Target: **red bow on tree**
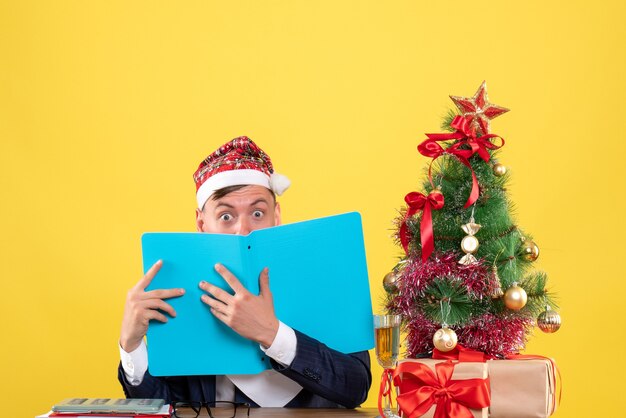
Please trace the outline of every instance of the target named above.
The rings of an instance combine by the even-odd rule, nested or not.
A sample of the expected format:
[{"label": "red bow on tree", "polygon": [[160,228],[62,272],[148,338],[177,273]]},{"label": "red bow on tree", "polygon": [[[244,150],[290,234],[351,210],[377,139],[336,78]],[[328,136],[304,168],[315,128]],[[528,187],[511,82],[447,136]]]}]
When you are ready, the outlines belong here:
[{"label": "red bow on tree", "polygon": [[417,192],[411,192],[405,196],[405,201],[408,205],[408,209],[405,220],[402,224],[400,230],[400,239],[406,253],[408,254],[408,247],[410,239],[408,231],[407,220],[420,210],[423,210],[420,226],[420,234],[422,249],[422,260],[426,261],[434,249],[434,239],[432,217],[432,210],[440,210],[444,205],[444,197],[439,190],[435,189],[427,196]]},{"label": "red bow on tree", "polygon": [[[472,189],[464,208],[471,206],[478,199],[479,193],[478,181],[469,160],[472,155],[477,154],[487,163],[490,159],[489,149],[493,150],[501,148],[504,144],[504,139],[494,134],[488,134],[478,137],[475,130],[471,125],[471,119],[458,115],[453,119],[451,126],[457,131],[453,133],[427,134],[427,139],[418,146],[418,150],[422,155],[433,158],[430,164],[429,171],[429,180],[433,185],[431,172],[432,164],[436,159],[442,155],[447,154],[455,156],[460,162],[470,169],[472,176]],[[436,142],[449,140],[458,140],[454,144],[445,149]],[[493,138],[500,138],[502,142],[499,146],[494,144],[489,140]],[[465,145],[470,148],[461,148]]]},{"label": "red bow on tree", "polygon": [[398,365],[394,372],[394,385],[400,386],[401,394],[397,396],[397,402],[405,417],[412,418],[422,416],[435,404],[434,418],[473,418],[470,409],[481,409],[490,405],[490,391],[488,379],[451,380],[454,364],[450,361],[442,363],[435,364],[436,374],[427,366],[421,363],[413,362],[404,362]]}]

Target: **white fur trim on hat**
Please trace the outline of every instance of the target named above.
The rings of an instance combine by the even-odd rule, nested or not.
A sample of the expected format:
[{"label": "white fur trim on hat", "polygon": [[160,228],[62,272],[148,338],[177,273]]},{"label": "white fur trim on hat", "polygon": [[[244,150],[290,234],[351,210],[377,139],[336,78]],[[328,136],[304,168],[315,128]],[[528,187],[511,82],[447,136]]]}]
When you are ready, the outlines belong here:
[{"label": "white fur trim on hat", "polygon": [[290,186],[290,182],[286,176],[275,173],[273,173],[271,177],[260,171],[253,169],[240,169],[221,172],[214,175],[209,178],[201,185],[196,194],[197,198],[198,207],[201,211],[206,202],[214,192],[225,187],[240,185],[257,185],[265,187],[273,191],[280,196]]}]

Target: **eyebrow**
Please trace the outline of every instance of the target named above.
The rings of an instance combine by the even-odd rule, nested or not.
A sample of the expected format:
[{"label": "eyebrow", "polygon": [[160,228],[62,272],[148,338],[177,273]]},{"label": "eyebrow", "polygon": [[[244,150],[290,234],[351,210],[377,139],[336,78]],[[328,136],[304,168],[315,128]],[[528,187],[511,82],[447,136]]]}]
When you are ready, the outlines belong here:
[{"label": "eyebrow", "polygon": [[264,198],[260,198],[252,202],[250,206],[255,206],[260,203],[264,203],[268,205],[269,205],[268,201]]},{"label": "eyebrow", "polygon": [[222,206],[224,206],[228,208],[233,208],[235,207],[231,205],[224,202],[220,202],[216,205],[216,209]]},{"label": "eyebrow", "polygon": [[[260,203],[264,203],[267,205],[269,205],[267,199],[263,198],[259,198],[251,203],[250,206],[255,206]],[[234,206],[229,204],[225,202],[220,201],[216,206],[216,209],[222,206],[224,206],[231,209],[234,209]]]}]

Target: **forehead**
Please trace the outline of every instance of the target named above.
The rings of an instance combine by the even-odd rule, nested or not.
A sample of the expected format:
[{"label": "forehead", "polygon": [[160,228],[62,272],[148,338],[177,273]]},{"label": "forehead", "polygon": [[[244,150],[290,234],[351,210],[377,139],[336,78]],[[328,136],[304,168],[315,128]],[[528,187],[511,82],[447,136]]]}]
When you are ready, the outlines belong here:
[{"label": "forehead", "polygon": [[207,202],[205,206],[216,207],[222,204],[225,204],[233,206],[239,205],[243,206],[261,202],[265,202],[271,205],[274,203],[274,197],[272,192],[263,186],[251,185],[231,192],[221,198],[214,200],[210,198]]}]

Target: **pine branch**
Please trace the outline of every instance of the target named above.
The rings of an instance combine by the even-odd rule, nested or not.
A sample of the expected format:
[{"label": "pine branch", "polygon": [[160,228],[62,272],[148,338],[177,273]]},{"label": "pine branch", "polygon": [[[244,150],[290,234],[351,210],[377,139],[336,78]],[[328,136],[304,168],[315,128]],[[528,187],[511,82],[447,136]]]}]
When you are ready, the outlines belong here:
[{"label": "pine branch", "polygon": [[466,289],[460,281],[453,278],[441,278],[436,280],[425,290],[425,296],[422,308],[425,315],[435,322],[451,325],[456,325],[465,323],[473,316],[485,311],[485,306],[477,301],[471,299],[467,293]]},{"label": "pine branch", "polygon": [[442,122],[440,126],[442,130],[446,131],[453,132],[456,130],[450,126],[453,120],[458,114],[454,109],[449,109],[444,117],[442,117]]},{"label": "pine branch", "polygon": [[534,272],[534,273],[526,277],[520,282],[520,286],[526,291],[528,299],[526,305],[523,310],[529,315],[535,317],[545,310],[547,304],[554,308],[558,308],[553,297],[546,289],[547,277],[546,273],[542,272]]}]

